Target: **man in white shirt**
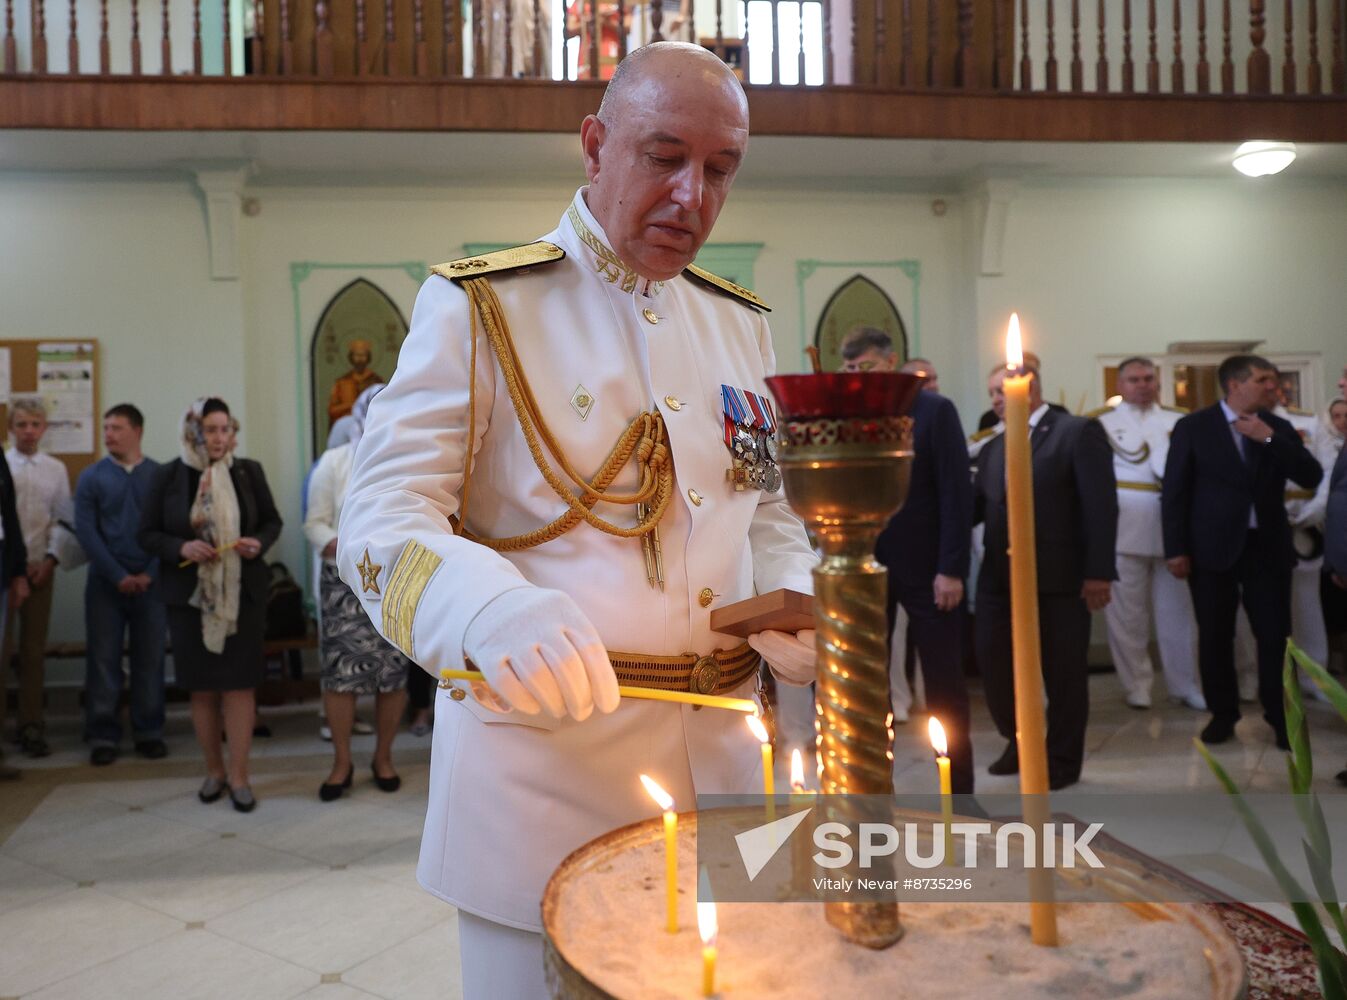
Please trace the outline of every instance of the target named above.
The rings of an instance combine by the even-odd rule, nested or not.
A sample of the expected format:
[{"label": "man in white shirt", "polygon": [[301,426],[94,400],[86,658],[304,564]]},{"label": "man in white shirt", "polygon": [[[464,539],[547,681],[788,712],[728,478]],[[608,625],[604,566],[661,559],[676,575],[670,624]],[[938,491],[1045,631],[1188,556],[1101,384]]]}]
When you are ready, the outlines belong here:
[{"label": "man in white shirt", "polygon": [[748,109],[742,86],[716,56],[694,45],[658,42],[632,53],[613,76],[597,114],[583,120],[580,139],[588,186],[578,191],[555,228],[537,243],[438,265],[419,295],[395,375],[370,408],[338,529],[337,567],[385,638],[433,675],[471,660],[489,684],[449,685],[438,691],[429,798],[417,876],[424,888],[457,906],[465,997],[544,997],[540,902],[546,881],[567,853],[611,829],[659,814],[637,779],[648,772],[687,810],[701,793],[750,793],[762,786],[759,746],[738,714],[618,697],[618,677],[647,686],[752,697],[760,653],[785,682],[814,680],[814,635],[764,631],[742,642],[709,626],[712,610],[776,588],[812,591],[813,551],[777,485],[761,422],[775,357],[762,303],[752,292],[691,265],[711,231],[748,146]]},{"label": "man in white shirt", "polygon": [[18,740],[22,751],[32,758],[46,757],[51,752],[44,735],[43,705],[45,650],[52,604],[54,571],[58,563],[60,535],[67,530],[59,523],[73,518],[68,471],[59,460],[38,450],[47,426],[46,410],[39,399],[17,398],[11,402],[9,424],[14,441],[6,456],[14,483],[18,514],[28,554],[27,573],[31,596],[9,620],[0,675],[11,661],[16,637],[18,646],[19,691]]},{"label": "man in white shirt", "polygon": [[1206,711],[1197,674],[1196,626],[1188,587],[1169,573],[1165,565],[1161,521],[1161,484],[1171,431],[1185,411],[1158,404],[1159,382],[1153,361],[1135,356],[1122,362],[1117,370],[1117,389],[1122,401],[1091,414],[1103,426],[1113,452],[1114,472],[1118,488],[1117,579],[1112,586],[1112,599],[1105,611],[1112,658],[1129,707],[1149,709],[1154,671],[1148,649],[1153,622],[1168,693],[1175,700],[1199,711]]}]

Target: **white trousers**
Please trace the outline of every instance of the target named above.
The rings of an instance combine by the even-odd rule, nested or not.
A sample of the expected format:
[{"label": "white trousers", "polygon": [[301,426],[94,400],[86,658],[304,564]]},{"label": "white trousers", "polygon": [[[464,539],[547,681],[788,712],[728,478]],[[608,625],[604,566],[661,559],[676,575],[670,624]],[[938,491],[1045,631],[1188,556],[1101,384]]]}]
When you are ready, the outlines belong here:
[{"label": "white trousers", "polygon": [[[1323,666],[1327,665],[1329,651],[1320,593],[1320,576],[1324,559],[1320,557],[1313,560],[1299,562],[1292,574],[1291,609],[1292,617],[1292,638],[1311,660]],[[1236,664],[1242,700],[1256,700],[1257,685],[1256,647],[1246,614],[1241,604],[1238,612],[1236,632]],[[1302,672],[1301,685],[1303,690],[1318,697],[1318,688]]]},{"label": "white trousers", "polygon": [[467,1000],[547,1000],[548,993],[545,986],[542,938],[541,934],[520,930],[460,911],[458,918],[463,996]]},{"label": "white trousers", "polygon": [[1114,665],[1125,691],[1130,695],[1149,698],[1154,675],[1149,646],[1152,621],[1168,693],[1179,700],[1202,696],[1197,667],[1197,640],[1194,612],[1187,584],[1170,574],[1163,558],[1118,553],[1116,563],[1119,579],[1112,584],[1112,598],[1105,610],[1109,644]]}]

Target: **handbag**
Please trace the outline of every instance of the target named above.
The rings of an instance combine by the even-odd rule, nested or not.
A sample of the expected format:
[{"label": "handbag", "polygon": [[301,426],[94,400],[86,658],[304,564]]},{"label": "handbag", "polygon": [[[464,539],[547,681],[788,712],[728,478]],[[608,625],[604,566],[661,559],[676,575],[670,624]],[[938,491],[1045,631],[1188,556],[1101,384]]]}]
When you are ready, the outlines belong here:
[{"label": "handbag", "polygon": [[304,610],[303,591],[283,562],[269,563],[270,584],[266,608],[266,623],[265,636],[268,640],[304,638],[308,632],[308,620]]}]

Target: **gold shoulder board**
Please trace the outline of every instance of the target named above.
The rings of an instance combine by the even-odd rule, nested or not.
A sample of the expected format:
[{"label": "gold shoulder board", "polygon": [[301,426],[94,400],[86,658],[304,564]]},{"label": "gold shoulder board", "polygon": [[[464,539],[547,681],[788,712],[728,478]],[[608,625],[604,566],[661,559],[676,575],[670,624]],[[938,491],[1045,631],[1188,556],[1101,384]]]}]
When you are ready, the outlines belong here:
[{"label": "gold shoulder board", "polygon": [[712,287],[744,302],[750,306],[765,312],[771,312],[770,307],[751,291],[695,265],[689,265],[683,273],[698,282]]},{"label": "gold shoulder board", "polygon": [[431,272],[455,281],[513,271],[520,271],[537,266],[556,262],[565,258],[565,252],[555,244],[540,241],[530,244],[508,248],[475,257],[462,258],[437,265],[431,268]]},{"label": "gold shoulder board", "polygon": [[978,431],[969,436],[970,443],[975,443],[983,440],[995,434],[997,429],[993,426]]},{"label": "gold shoulder board", "polygon": [[1167,405],[1161,404],[1161,410],[1183,414],[1189,414],[1190,410],[1185,407]]},{"label": "gold shoulder board", "polygon": [[1113,411],[1115,408],[1109,405],[1106,405],[1082,414],[1086,419],[1093,419]]}]

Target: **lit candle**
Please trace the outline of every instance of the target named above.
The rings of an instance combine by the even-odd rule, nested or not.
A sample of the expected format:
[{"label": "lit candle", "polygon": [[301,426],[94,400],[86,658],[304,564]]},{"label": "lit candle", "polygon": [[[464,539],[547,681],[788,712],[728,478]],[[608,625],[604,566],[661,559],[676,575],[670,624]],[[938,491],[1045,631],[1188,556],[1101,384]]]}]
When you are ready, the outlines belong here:
[{"label": "lit candle", "polygon": [[645,774],[639,776],[647,792],[663,811],[666,871],[666,928],[669,933],[676,933],[678,929],[677,882],[677,815],[674,809],[674,800],[663,788]]},{"label": "lit candle", "polygon": [[947,740],[942,724],[934,715],[929,718],[929,732],[932,745],[935,751],[938,770],[942,822],[944,826],[944,855],[946,864],[955,864],[952,829],[953,818],[951,768]]},{"label": "lit candle", "polygon": [[768,733],[760,718],[753,716],[747,716],[746,720],[749,727],[761,744],[764,794],[766,798],[766,811],[768,823],[775,820],[773,753]]},{"label": "lit candle", "polygon": [[715,995],[715,975],[716,971],[718,926],[715,902],[709,899],[705,901],[698,900],[697,907],[698,928],[702,944],[702,997],[711,997]]},{"label": "lit candle", "polygon": [[[1038,606],[1031,449],[1029,425],[1029,394],[1032,376],[1024,367],[1018,315],[1011,315],[1006,341],[1007,371],[1003,384],[1005,399],[1005,455],[1008,522],[1015,702],[1020,781],[1025,822],[1038,831],[1038,848],[1042,859],[1043,839],[1049,817],[1048,787]],[[1029,872],[1031,939],[1038,945],[1055,946],[1058,942],[1051,871],[1039,864]]]}]

